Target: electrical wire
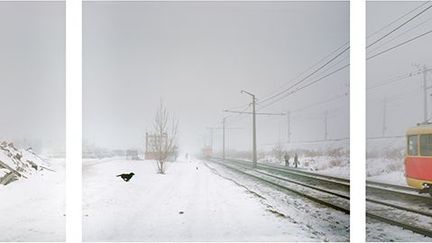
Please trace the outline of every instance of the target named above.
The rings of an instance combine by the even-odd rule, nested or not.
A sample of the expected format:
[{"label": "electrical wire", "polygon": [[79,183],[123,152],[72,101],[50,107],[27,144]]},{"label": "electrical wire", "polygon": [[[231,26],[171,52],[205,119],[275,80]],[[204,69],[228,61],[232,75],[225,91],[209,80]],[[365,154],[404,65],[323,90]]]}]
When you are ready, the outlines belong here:
[{"label": "electrical wire", "polygon": [[321,70],[335,60],[342,55],[351,48],[349,46],[345,48],[335,56],[325,63],[308,75],[292,85],[286,89],[283,90],[269,97],[267,97],[261,100],[259,103],[262,103],[275,98],[287,92],[298,85],[304,82],[309,78],[316,73]]},{"label": "electrical wire", "polygon": [[423,3],[415,8],[411,10],[403,15],[394,20],[388,24],[384,26],[378,30],[374,32],[367,36],[367,39],[369,39],[373,36],[374,36],[378,33],[395,23],[403,18],[407,16],[418,9],[429,3],[431,1],[426,1],[428,2]]},{"label": "electrical wire", "polygon": [[423,37],[427,35],[432,33],[432,30],[430,30],[428,31],[423,33],[412,38],[408,40],[391,47],[371,56],[366,59],[367,61],[372,59],[376,57],[386,53],[390,51],[400,47],[411,42]]},{"label": "electrical wire", "polygon": [[418,13],[412,17],[395,28],[386,34],[376,40],[367,46],[366,49],[370,48],[372,46],[381,41],[390,35],[404,26],[419,16],[427,11],[432,8],[432,5],[429,6]]}]

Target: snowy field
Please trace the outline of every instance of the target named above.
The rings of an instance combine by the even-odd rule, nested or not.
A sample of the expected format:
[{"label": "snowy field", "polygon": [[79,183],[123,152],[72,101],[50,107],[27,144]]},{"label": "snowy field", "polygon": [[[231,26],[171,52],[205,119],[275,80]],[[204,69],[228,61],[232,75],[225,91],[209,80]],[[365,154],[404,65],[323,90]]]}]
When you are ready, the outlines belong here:
[{"label": "snowy field", "polygon": [[[197,161],[186,161],[170,163],[166,175],[156,174],[156,164],[152,161],[131,161],[115,159],[104,160],[84,160],[83,169],[83,240],[88,241],[321,241],[320,237],[306,225],[289,217],[284,217],[279,213],[262,197],[233,182],[218,175],[202,163]],[[135,175],[129,182],[125,182],[115,175],[134,171]]]},{"label": "snowy field", "polygon": [[407,186],[405,177],[404,172],[404,158],[387,158],[383,157],[381,158],[367,158],[366,170],[367,174],[366,179],[372,181],[404,186]]},{"label": "snowy field", "polygon": [[0,185],[0,210],[1,214],[0,227],[0,241],[27,241],[55,241],[57,242],[65,240],[65,209],[64,205],[65,193],[65,176],[64,159],[49,160],[52,171],[46,170],[40,171],[31,176],[26,179],[22,178],[5,186]]},{"label": "snowy field", "polygon": [[406,186],[404,174],[404,166],[405,144],[405,137],[395,138],[372,140],[368,140],[367,145],[366,176],[368,180],[381,182],[386,183]]}]

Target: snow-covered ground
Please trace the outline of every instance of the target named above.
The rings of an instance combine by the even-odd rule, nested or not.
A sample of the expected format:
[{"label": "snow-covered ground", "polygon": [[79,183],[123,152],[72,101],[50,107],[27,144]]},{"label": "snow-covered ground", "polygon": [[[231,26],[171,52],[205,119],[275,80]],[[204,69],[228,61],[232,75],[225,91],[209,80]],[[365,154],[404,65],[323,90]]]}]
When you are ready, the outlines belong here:
[{"label": "snow-covered ground", "polygon": [[[367,146],[366,175],[366,180],[404,186],[407,186],[404,171],[405,139],[404,137],[398,137],[394,138],[389,138],[373,140],[368,140]],[[386,241],[409,242],[430,242],[431,239],[422,235],[414,233],[411,231],[407,230],[370,219],[368,219],[366,225],[367,237],[367,241]]]},{"label": "snow-covered ground", "polygon": [[[170,163],[166,175],[156,174],[156,164],[152,161],[131,161],[115,159],[111,160],[85,160],[83,166],[83,240],[88,241],[318,241],[323,239],[312,226],[302,220],[297,210],[292,210],[300,220],[295,220],[288,215],[284,217],[271,205],[270,201],[238,184],[217,174],[201,162],[195,160]],[[128,182],[122,181],[116,174],[134,172],[135,176]]]},{"label": "snow-covered ground", "polygon": [[367,239],[365,239],[369,242],[432,242],[432,238],[427,237],[419,234],[414,233],[408,230],[405,230],[399,227],[390,225],[376,221],[377,220],[367,219],[366,229]]},{"label": "snow-covered ground", "polygon": [[206,165],[215,170],[218,175],[233,181],[237,184],[245,188],[249,191],[261,197],[263,203],[271,207],[273,211],[279,213],[292,222],[301,225],[304,231],[311,232],[316,240],[325,241],[349,241],[350,229],[349,215],[329,208],[320,204],[315,203],[305,198],[294,193],[287,193],[287,191],[282,191],[258,180],[228,169],[224,165],[210,163]]},{"label": "snow-covered ground", "polygon": [[[350,172],[349,155],[346,155],[338,157],[334,157],[325,155],[315,156],[308,156],[302,155],[304,156],[299,156],[299,160],[300,164],[298,168],[323,174],[349,179]],[[266,156],[265,158],[260,160],[259,162],[264,163],[272,163],[280,165],[284,165],[284,162],[277,159],[271,156]],[[293,158],[290,158],[290,166],[293,166]]]},{"label": "snow-covered ground", "polygon": [[404,172],[404,166],[403,157],[387,158],[389,157],[378,157],[374,158],[367,158],[366,171],[367,172],[366,179],[371,181],[375,181],[385,183],[398,185],[407,186],[405,177]]},{"label": "snow-covered ground", "polygon": [[34,173],[26,179],[22,178],[7,185],[0,185],[0,241],[65,241],[65,211],[64,209],[65,189],[64,159],[49,160],[50,166],[54,171],[42,170]]},{"label": "snow-covered ground", "polygon": [[405,138],[401,137],[402,138],[393,138],[373,140],[368,140],[367,147],[366,174],[367,180],[377,181],[392,184],[402,185],[406,185],[404,174],[404,168]]}]

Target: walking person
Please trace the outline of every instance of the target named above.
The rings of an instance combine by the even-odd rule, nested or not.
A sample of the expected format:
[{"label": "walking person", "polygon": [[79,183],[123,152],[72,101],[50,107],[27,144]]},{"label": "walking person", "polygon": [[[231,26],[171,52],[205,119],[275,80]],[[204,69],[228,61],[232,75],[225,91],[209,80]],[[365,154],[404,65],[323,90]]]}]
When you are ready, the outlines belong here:
[{"label": "walking person", "polygon": [[299,162],[297,153],[295,153],[294,158],[294,166],[296,169],[299,165]]},{"label": "walking person", "polygon": [[289,163],[290,155],[289,157],[288,153],[286,153],[284,154],[285,166],[289,167]]}]

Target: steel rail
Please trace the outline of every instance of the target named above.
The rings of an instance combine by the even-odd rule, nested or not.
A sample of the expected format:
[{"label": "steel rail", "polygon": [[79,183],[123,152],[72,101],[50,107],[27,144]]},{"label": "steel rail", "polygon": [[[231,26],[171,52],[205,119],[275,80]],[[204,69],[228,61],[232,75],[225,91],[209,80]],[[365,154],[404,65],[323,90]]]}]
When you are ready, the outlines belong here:
[{"label": "steel rail", "polygon": [[[327,207],[329,207],[347,214],[351,213],[350,212],[350,210],[341,206],[337,205],[316,197],[307,194],[298,190],[293,189],[274,182],[272,181],[259,176],[248,173],[238,168],[219,162],[213,160],[209,162],[213,162],[223,166],[232,170],[248,176],[257,179],[280,189],[294,193],[310,200],[314,202],[318,203]],[[343,198],[341,199],[345,200],[347,199]]]}]

